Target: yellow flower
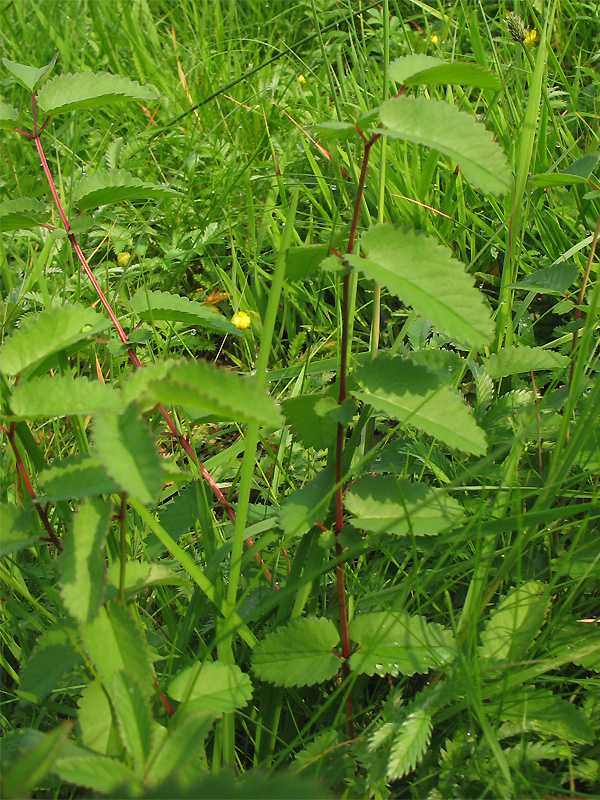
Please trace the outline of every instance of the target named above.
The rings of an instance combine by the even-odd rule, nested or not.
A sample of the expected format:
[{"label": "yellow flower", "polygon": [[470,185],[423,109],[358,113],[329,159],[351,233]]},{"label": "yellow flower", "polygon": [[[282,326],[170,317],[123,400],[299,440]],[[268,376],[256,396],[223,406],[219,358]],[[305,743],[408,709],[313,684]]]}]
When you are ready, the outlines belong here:
[{"label": "yellow flower", "polygon": [[525,44],[533,44],[537,39],[537,32],[536,28],[531,30],[527,30],[525,34]]},{"label": "yellow flower", "polygon": [[431,42],[436,45],[437,45],[439,41],[439,36],[438,38],[437,34],[435,34],[431,36]]},{"label": "yellow flower", "polygon": [[307,81],[303,74],[299,74],[298,77],[298,81],[301,85],[305,85]]},{"label": "yellow flower", "polygon": [[119,267],[124,268],[126,267],[128,263],[131,256],[130,252],[120,252],[117,256],[117,262]]},{"label": "yellow flower", "polygon": [[245,330],[250,326],[251,322],[250,316],[246,312],[242,311],[239,311],[234,314],[232,318],[232,322],[238,329]]}]

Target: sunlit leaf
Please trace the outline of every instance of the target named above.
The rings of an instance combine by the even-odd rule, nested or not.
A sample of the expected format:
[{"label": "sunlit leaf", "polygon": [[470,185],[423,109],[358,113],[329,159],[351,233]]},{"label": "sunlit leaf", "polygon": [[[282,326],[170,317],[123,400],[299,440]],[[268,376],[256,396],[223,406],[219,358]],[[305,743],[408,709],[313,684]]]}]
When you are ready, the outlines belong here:
[{"label": "sunlit leaf", "polygon": [[522,373],[529,373],[539,370],[552,370],[566,368],[570,362],[569,358],[553,351],[537,347],[531,347],[524,345],[512,345],[492,354],[483,360],[484,368],[492,378],[495,378]]},{"label": "sunlit leaf", "polygon": [[215,309],[185,297],[168,292],[144,290],[140,290],[131,300],[132,309],[144,320],[166,320],[174,322],[181,322],[188,325],[207,327],[212,330],[226,332],[240,337],[243,333]]},{"label": "sunlit leaf", "polygon": [[529,581],[516,587],[500,600],[492,611],[481,635],[480,656],[493,662],[504,661],[517,661],[523,658],[532,645],[540,631],[549,607],[550,598],[547,586],[537,581]]},{"label": "sunlit leaf", "polygon": [[107,170],[88,175],[77,181],[73,187],[73,202],[80,212],[106,205],[126,201],[145,201],[150,199],[157,200],[176,196],[181,193],[167,186],[141,180],[124,170]]},{"label": "sunlit leaf", "polygon": [[122,406],[121,394],[110,385],[90,380],[83,376],[43,375],[21,383],[13,389],[10,402],[12,412],[16,415],[32,419],[41,417],[92,414],[102,411],[119,411]]},{"label": "sunlit leaf", "polygon": [[449,63],[437,58],[423,54],[413,54],[396,59],[389,65],[389,77],[397,83],[408,86],[419,85],[446,84],[456,84],[497,90],[502,86],[499,77],[489,70],[476,64],[456,62]]},{"label": "sunlit leaf", "polygon": [[87,755],[62,757],[56,760],[52,770],[61,780],[105,794],[113,793],[117,789],[127,785],[137,788],[136,795],[139,788],[132,772],[121,760],[100,755]]},{"label": "sunlit leaf", "polygon": [[[15,129],[18,125],[18,111],[12,106],[4,102],[0,101],[0,130],[10,130]],[[3,226],[0,230],[4,230]]]},{"label": "sunlit leaf", "polygon": [[4,66],[23,87],[31,93],[35,92],[43,83],[53,68],[60,52],[56,52],[51,61],[46,65],[40,68],[35,67],[14,62],[6,58],[2,58],[2,62]]},{"label": "sunlit leaf", "polygon": [[18,198],[0,203],[0,232],[7,232],[20,229],[29,229],[37,227],[47,222],[48,215],[45,203],[40,200],[29,198]]},{"label": "sunlit leaf", "polygon": [[143,102],[150,102],[157,99],[158,93],[153,87],[143,86],[136,81],[115,74],[91,72],[87,73],[69,73],[58,76],[46,83],[37,94],[37,105],[44,114],[53,115],[83,108],[89,108],[112,103],[135,100]]},{"label": "sunlit leaf", "polygon": [[205,663],[197,663],[182,670],[169,684],[168,691],[169,697],[186,704],[186,708],[194,712],[201,710],[218,714],[231,712],[238,708],[244,708],[252,696],[252,686],[249,676],[241,671],[237,665],[218,662],[209,662]]},{"label": "sunlit leaf", "polygon": [[119,491],[119,485],[108,476],[105,469],[99,459],[90,454],[82,454],[78,456],[71,456],[56,461],[39,473],[39,482],[46,499],[53,501],[62,500],[81,499],[91,496],[114,493]]},{"label": "sunlit leaf", "polygon": [[423,709],[415,709],[407,717],[399,727],[393,740],[388,761],[387,772],[387,780],[397,780],[414,769],[417,763],[421,760],[429,745],[432,729],[432,715]]}]

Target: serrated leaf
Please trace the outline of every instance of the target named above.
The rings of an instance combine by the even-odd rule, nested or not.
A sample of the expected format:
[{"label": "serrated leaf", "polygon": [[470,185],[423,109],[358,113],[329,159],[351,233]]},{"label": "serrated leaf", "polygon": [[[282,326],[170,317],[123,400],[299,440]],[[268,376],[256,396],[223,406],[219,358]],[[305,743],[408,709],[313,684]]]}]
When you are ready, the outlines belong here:
[{"label": "serrated leaf", "polygon": [[329,417],[316,414],[315,407],[323,397],[320,393],[310,395],[303,395],[287,399],[282,402],[282,409],[292,433],[305,447],[323,450],[333,445],[337,432],[337,423]]},{"label": "serrated leaf", "polygon": [[2,797],[7,798],[20,798],[29,797],[43,780],[64,748],[71,732],[72,724],[66,723],[47,734],[43,734],[41,738],[7,770],[3,776]]},{"label": "serrated leaf", "polygon": [[330,465],[317,474],[301,488],[295,491],[285,499],[280,509],[279,516],[279,523],[286,536],[299,536],[309,530],[317,520],[326,518],[330,500],[323,502],[326,497],[331,495],[334,484],[334,468]]},{"label": "serrated leaf", "polygon": [[439,151],[457,162],[464,177],[482,191],[500,195],[507,193],[512,185],[511,169],[504,153],[488,131],[471,116],[442,101],[429,98],[404,96],[384,102],[380,109],[380,119],[384,126],[383,135],[423,145]]},{"label": "serrated leaf", "polygon": [[561,355],[553,351],[544,349],[540,347],[531,347],[524,345],[512,345],[501,349],[498,353],[494,353],[483,360],[483,365],[488,374],[493,378],[497,378],[522,373],[529,373],[539,370],[552,370],[566,368],[570,362],[569,357]]},{"label": "serrated leaf", "polygon": [[21,85],[31,93],[35,92],[41,85],[47,77],[55,65],[59,52],[57,51],[52,60],[46,65],[40,68],[37,68],[11,61],[6,58],[2,58],[2,62],[5,67]]},{"label": "serrated leaf", "polygon": [[80,741],[82,745],[103,755],[118,755],[122,748],[113,721],[113,715],[109,699],[100,681],[94,680],[85,687],[78,702],[79,711],[77,716]]},{"label": "serrated leaf", "polygon": [[493,326],[490,309],[485,303],[483,295],[474,287],[472,277],[465,272],[462,265],[452,257],[451,251],[433,239],[410,229],[402,229],[388,224],[372,226],[362,238],[361,246],[367,257],[363,259],[356,255],[347,255],[347,261],[377,283],[396,295],[406,304],[411,306],[434,325],[438,330],[471,347],[482,347],[490,342],[493,336]]},{"label": "serrated leaf", "polygon": [[184,297],[169,292],[140,290],[131,300],[131,306],[134,312],[145,320],[166,320],[174,322],[180,322],[190,325],[207,327],[213,330],[226,332],[240,337],[243,333],[215,309]]},{"label": "serrated leaf", "polygon": [[41,539],[41,534],[31,536],[32,530],[31,514],[27,508],[10,503],[0,503],[0,518],[2,522],[2,535],[0,539],[0,555],[6,555],[35,545]]},{"label": "serrated leaf", "polygon": [[559,262],[535,271],[518,282],[506,285],[512,288],[517,288],[533,292],[537,292],[549,294],[564,295],[567,290],[578,277],[580,271],[578,265],[573,263]]},{"label": "serrated leaf", "polygon": [[110,687],[110,692],[121,742],[132,759],[135,767],[145,767],[152,748],[153,718],[147,693],[144,692],[136,675],[126,670],[121,670],[113,675]]},{"label": "serrated leaf", "polygon": [[20,229],[28,229],[38,227],[47,221],[48,216],[46,206],[44,202],[40,200],[29,198],[18,198],[0,203],[0,232],[7,232]]},{"label": "serrated leaf", "polygon": [[195,664],[182,670],[171,682],[168,689],[169,696],[178,701],[184,703],[189,711],[194,712],[201,710],[218,714],[229,713],[246,706],[252,696],[252,686],[249,676],[241,671],[237,665],[218,662],[208,662]]},{"label": "serrated leaf", "polygon": [[149,695],[153,693],[154,674],[146,642],[128,609],[116,601],[111,600],[101,607],[98,616],[89,624],[79,626],[84,647],[105,685],[110,685],[113,675],[120,670],[126,669],[134,673],[140,679],[144,692]]},{"label": "serrated leaf", "polygon": [[497,75],[485,68],[475,64],[457,62],[449,63],[437,58],[423,54],[413,54],[396,59],[389,65],[389,77],[397,83],[409,86],[439,84],[437,83],[466,85],[480,88],[498,90],[501,86],[501,82]]},{"label": "serrated leaf", "polygon": [[195,415],[214,414],[225,419],[244,423],[257,422],[262,425],[277,428],[281,426],[283,419],[276,405],[267,392],[249,377],[244,377],[204,361],[180,362],[171,368],[166,378],[158,382],[149,384],[148,390],[159,403],[186,406],[193,410]]},{"label": "serrated leaf", "polygon": [[18,111],[10,105],[4,102],[0,101],[0,129],[7,130],[15,129],[18,124]]},{"label": "serrated leaf", "polygon": [[406,719],[399,727],[398,732],[392,743],[387,768],[387,774],[388,780],[396,780],[414,769],[425,753],[430,742],[432,729],[432,719],[430,714],[423,709],[416,709],[408,715]]},{"label": "serrated leaf", "polygon": [[91,622],[96,616],[104,599],[105,591],[105,568],[103,548],[110,524],[111,506],[97,499],[91,499],[81,504],[64,539],[64,550],[60,557],[60,564],[62,576],[61,593],[65,606],[73,618],[84,624]]},{"label": "serrated leaf", "polygon": [[212,714],[204,712],[198,712],[191,714],[187,714],[180,723],[175,726],[170,724],[166,738],[156,745],[150,760],[150,766],[148,774],[148,780],[151,785],[156,785],[170,777],[176,780],[184,771],[190,762],[197,758],[198,753],[202,751],[204,741],[212,726],[214,718]]},{"label": "serrated leaf", "polygon": [[54,502],[62,500],[82,499],[91,496],[115,493],[119,491],[119,485],[108,476],[100,460],[90,454],[82,454],[55,461],[52,465],[40,471],[38,480],[46,499]]},{"label": "serrated leaf", "polygon": [[318,245],[307,245],[289,248],[286,253],[286,267],[285,276],[288,281],[299,281],[307,279],[312,273],[316,271],[320,263],[328,254],[330,246],[317,244]]},{"label": "serrated leaf", "polygon": [[501,720],[517,724],[526,730],[536,730],[547,736],[557,737],[566,741],[586,744],[590,744],[596,739],[596,733],[584,713],[573,704],[545,689],[538,689],[531,687],[522,687],[503,694],[501,701],[495,700],[488,706],[489,712],[496,712]]},{"label": "serrated leaf", "polygon": [[[554,659],[566,659],[589,670],[600,672],[600,628],[596,621],[581,621],[571,618],[552,630],[548,657]],[[596,557],[598,560],[598,549],[596,543]]]},{"label": "serrated leaf", "polygon": [[393,613],[381,612],[369,612],[356,615],[349,625],[348,631],[351,640],[359,644],[361,648],[350,656],[349,666],[352,670],[362,674],[390,675],[423,673],[433,668],[439,668],[453,661],[456,656],[456,646],[452,632],[445,629],[437,623],[428,623],[424,617],[419,615],[411,616],[406,612]]},{"label": "serrated leaf", "polygon": [[0,351],[0,371],[8,375],[16,375],[28,368],[39,364],[49,356],[85,340],[101,331],[110,325],[110,320],[104,318],[92,309],[77,305],[65,305],[26,319],[18,329],[4,343]]},{"label": "serrated leaf", "polygon": [[111,411],[118,412],[122,407],[121,394],[110,385],[92,381],[82,376],[45,375],[22,382],[12,390],[10,402],[11,410],[15,415],[30,419],[72,415],[93,414],[102,411]]},{"label": "serrated leaf", "polygon": [[43,86],[37,94],[37,105],[44,114],[53,115],[78,109],[95,107],[111,103],[135,100],[145,102],[156,100],[158,95],[153,87],[143,86],[131,79],[107,73],[67,73],[54,78]]},{"label": "serrated leaf", "polygon": [[101,413],[96,417],[94,425],[94,452],[110,477],[118,484],[121,489],[145,504],[151,504],[156,501],[162,487],[162,463],[158,453],[154,436],[135,405],[131,403],[122,414]]},{"label": "serrated leaf", "polygon": [[132,771],[119,760],[100,755],[87,755],[64,757],[57,759],[52,770],[61,780],[105,794],[110,794],[125,785],[135,787],[134,791],[137,795],[139,790]]},{"label": "serrated leaf", "polygon": [[548,589],[544,584],[536,581],[529,581],[513,589],[501,600],[491,614],[481,635],[480,656],[493,662],[506,661],[520,661],[531,647],[542,627],[550,602]]},{"label": "serrated leaf", "polygon": [[256,645],[252,654],[252,668],[259,678],[283,687],[312,685],[330,679],[340,667],[340,661],[331,651],[339,642],[339,635],[333,622],[325,618],[308,617],[295,619],[284,628],[277,629]]},{"label": "serrated leaf", "polygon": [[80,212],[123,201],[142,201],[162,199],[180,195],[181,193],[167,186],[144,181],[134,176],[125,170],[108,170],[85,176],[76,182],[73,187],[73,202]]},{"label": "serrated leaf", "polygon": [[453,447],[465,452],[481,455],[486,451],[485,434],[477,425],[460,396],[446,385],[441,384],[436,374],[430,372],[424,367],[405,359],[380,356],[357,370],[354,376],[362,391],[351,392],[356,398],[371,405],[377,410],[402,422],[410,424]]},{"label": "serrated leaf", "polygon": [[77,665],[81,663],[81,656],[74,646],[63,623],[60,627],[52,628],[43,634],[38,641],[30,656],[20,670],[19,692],[28,700],[39,704],[60,682],[63,677]]},{"label": "serrated leaf", "polygon": [[344,493],[344,505],[356,518],[349,521],[354,527],[379,533],[425,535],[436,534],[456,523],[463,516],[463,510],[460,504],[441,489],[435,490],[422,483],[413,483],[405,479],[397,479],[392,475],[368,476],[360,477]]}]

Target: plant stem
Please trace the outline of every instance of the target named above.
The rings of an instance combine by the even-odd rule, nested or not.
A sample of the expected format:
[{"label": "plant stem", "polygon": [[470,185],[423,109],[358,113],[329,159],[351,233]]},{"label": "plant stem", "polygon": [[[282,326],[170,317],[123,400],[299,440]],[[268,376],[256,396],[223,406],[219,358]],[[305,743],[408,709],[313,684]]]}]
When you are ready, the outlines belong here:
[{"label": "plant stem", "polygon": [[119,600],[124,606],[125,602],[126,569],[127,559],[126,524],[126,510],[127,506],[126,499],[126,492],[121,492],[121,500],[118,518],[119,522],[120,548],[119,594]]}]

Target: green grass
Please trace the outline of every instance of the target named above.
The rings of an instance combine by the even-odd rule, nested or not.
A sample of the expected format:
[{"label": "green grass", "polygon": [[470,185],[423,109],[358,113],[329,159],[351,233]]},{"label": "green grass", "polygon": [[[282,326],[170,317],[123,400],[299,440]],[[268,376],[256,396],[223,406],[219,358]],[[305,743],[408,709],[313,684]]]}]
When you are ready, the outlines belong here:
[{"label": "green grass", "polygon": [[[156,503],[120,502],[119,492],[103,493],[116,518],[107,529],[105,550],[94,548],[107,609],[126,598],[128,615],[106,614],[116,640],[129,654],[134,709],[114,708],[117,691],[87,630],[63,595],[65,557],[40,540],[46,533],[17,468],[19,462],[43,497],[45,466],[94,449],[94,423],[88,414],[14,420],[9,411],[13,377],[2,377],[0,500],[7,521],[36,538],[32,545],[2,556],[3,767],[6,796],[85,797],[120,790],[139,797],[595,797],[600,789],[598,738],[600,723],[597,532],[599,524],[598,252],[590,258],[600,212],[598,157],[600,10],[596,2],[516,3],[338,2],[331,0],[138,0],[30,2],[5,2],[0,17],[3,56],[39,67],[60,51],[56,72],[107,71],[157,86],[161,100],[153,105],[119,104],[56,116],[41,140],[62,202],[71,218],[71,180],[115,167],[180,192],[168,200],[102,206],[79,241],[97,279],[145,364],[179,358],[204,359],[263,382],[277,403],[313,393],[336,395],[343,312],[342,278],[324,269],[278,287],[287,243],[346,248],[363,154],[359,140],[328,139],[314,125],[332,120],[353,121],[400,89],[389,81],[386,60],[416,52],[488,66],[502,77],[501,91],[438,86],[417,90],[477,116],[506,152],[515,177],[514,189],[502,198],[480,193],[441,153],[392,139],[372,147],[360,209],[358,235],[379,221],[409,225],[445,244],[471,275],[494,313],[496,337],[482,353],[461,348],[392,296],[354,272],[349,282],[350,368],[367,362],[377,347],[451,372],[446,383],[463,396],[488,439],[486,456],[468,456],[410,426],[360,408],[349,430],[344,485],[379,472],[445,493],[463,508],[462,521],[430,536],[364,532],[348,511],[337,537],[333,509],[335,449],[307,447],[295,426],[276,429],[194,412],[185,403],[170,410],[207,471],[239,516],[235,526],[151,401],[142,400],[145,424],[166,465]],[[336,565],[342,562],[347,619],[371,612],[418,615],[442,627],[458,648],[452,665],[429,663],[423,670],[356,670],[279,687],[261,679],[251,654],[306,617],[341,622]],[[67,303],[102,309],[68,242],[38,228],[1,234],[2,336],[6,343],[32,315]],[[251,326],[238,337],[179,322],[140,322],[128,301],[140,290],[169,292],[208,304],[229,320],[238,309],[249,314]],[[109,327],[73,354],[60,352],[52,372],[122,386],[134,371],[114,332]],[[3,199],[50,197],[32,141],[4,130]],[[199,662],[251,682],[251,695],[242,703],[230,684],[221,708],[174,697],[171,681]],[[537,347],[566,358],[565,367],[495,376],[485,358],[509,345]],[[69,762],[68,740],[134,775],[120,784],[86,782]],[[562,259],[578,268],[576,281],[556,294],[511,285]],[[64,496],[43,506],[56,536],[67,542],[81,500]],[[2,99],[23,112],[22,128],[30,128],[28,95],[2,69]],[[514,9],[539,36],[525,48],[510,38],[503,20]],[[590,165],[589,183],[549,186],[531,176],[585,169]],[[74,660],[39,699],[31,694],[51,663],[65,664],[67,650]],[[287,528],[279,509],[303,487],[314,493]],[[124,574],[123,552],[130,570],[149,565],[166,571],[156,583]],[[573,310],[588,265],[589,279],[578,323]],[[176,761],[173,770],[159,773],[157,752]],[[40,653],[38,641],[50,631],[61,640]],[[354,738],[349,734],[346,697],[352,694]],[[144,679],[154,674],[158,689],[144,696]],[[494,641],[508,648],[495,661]]]}]

